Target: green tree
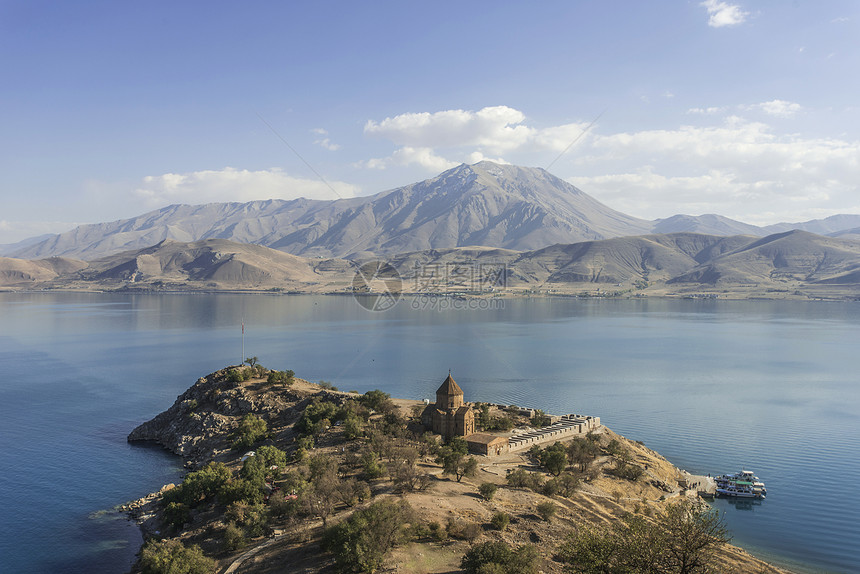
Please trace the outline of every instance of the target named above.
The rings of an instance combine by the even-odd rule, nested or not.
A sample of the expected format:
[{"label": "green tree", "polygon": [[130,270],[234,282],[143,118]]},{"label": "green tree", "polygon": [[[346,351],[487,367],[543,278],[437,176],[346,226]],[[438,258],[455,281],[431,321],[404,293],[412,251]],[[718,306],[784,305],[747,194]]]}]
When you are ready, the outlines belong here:
[{"label": "green tree", "polygon": [[379,568],[390,549],[400,542],[403,536],[404,526],[413,520],[411,508],[405,501],[396,502],[384,500],[372,504],[366,508],[358,510],[347,520],[327,530],[323,537],[323,548],[334,555],[336,568],[340,572],[373,573]]},{"label": "green tree", "polygon": [[571,497],[579,487],[580,483],[580,479],[576,476],[568,472],[564,472],[557,477],[546,482],[543,486],[543,493],[548,496],[559,495],[565,497]]},{"label": "green tree", "polygon": [[162,514],[162,521],[172,529],[175,531],[181,530],[185,523],[189,522],[190,516],[190,510],[186,504],[179,502],[169,502],[166,506]]},{"label": "green tree", "polygon": [[465,476],[469,477],[473,476],[477,473],[478,463],[474,457],[470,457],[466,458],[464,453],[459,450],[456,446],[447,445],[440,448],[439,454],[437,457],[437,463],[441,464],[443,468],[443,474],[454,475],[458,483]]},{"label": "green tree", "polygon": [[504,542],[486,542],[473,546],[463,557],[460,565],[463,570],[470,574],[477,574],[481,571],[482,567],[488,564],[495,564],[503,566],[507,565],[512,558],[513,552],[510,546]]},{"label": "green tree", "polygon": [[253,369],[255,368],[258,361],[258,357],[256,356],[252,356],[254,357],[250,357],[246,358],[244,362],[246,363]]},{"label": "green tree", "polygon": [[208,574],[216,571],[217,564],[210,558],[206,557],[198,546],[185,547],[179,540],[168,539],[157,541],[152,539],[145,544],[140,553],[140,566],[143,574]]},{"label": "green tree", "polygon": [[697,501],[683,500],[668,507],[665,513],[651,523],[640,516],[630,515],[610,526],[594,527],[581,527],[572,533],[559,550],[559,559],[566,564],[566,571],[587,574],[603,574],[608,572],[658,574],[695,574],[717,571],[716,551],[730,539],[721,516],[713,509]]},{"label": "green tree", "polygon": [[507,514],[503,512],[497,512],[492,516],[490,524],[495,529],[500,531],[504,531],[510,523],[511,517]]},{"label": "green tree", "polygon": [[532,424],[536,427],[543,427],[547,426],[551,424],[551,419],[543,410],[537,409],[534,414],[533,418],[531,420]]},{"label": "green tree", "polygon": [[264,438],[267,434],[268,430],[266,422],[253,414],[249,413],[243,416],[237,429],[234,434],[234,438],[233,447],[239,450],[248,448],[258,441]]},{"label": "green tree", "polygon": [[513,550],[506,542],[486,542],[473,546],[461,559],[461,568],[469,574],[535,574],[538,570],[540,560],[536,548],[531,545],[522,545]]},{"label": "green tree", "polygon": [[264,498],[262,487],[249,480],[239,478],[229,480],[219,489],[218,498],[219,503],[226,505],[238,502],[244,502],[250,504],[254,504],[261,503]]},{"label": "green tree", "polygon": [[542,491],[544,485],[542,477],[536,473],[529,472],[524,469],[518,468],[508,473],[507,478],[508,485],[515,488],[528,488],[536,492]]},{"label": "green tree", "polygon": [[[255,483],[261,490],[264,486],[266,477],[270,476],[274,479],[280,478],[280,470],[286,466],[287,456],[285,452],[273,446],[267,445],[263,445],[255,450],[255,455],[247,458],[240,472],[240,476]],[[272,467],[278,467],[273,470]]]},{"label": "green tree", "polygon": [[729,541],[731,537],[721,515],[714,509],[699,501],[683,501],[669,506],[659,522],[667,541],[664,561],[672,571],[683,574],[707,571],[713,562],[715,550]]},{"label": "green tree", "polygon": [[484,499],[488,501],[492,499],[497,489],[497,485],[493,483],[486,482],[479,485],[479,492]]},{"label": "green tree", "polygon": [[344,438],[348,440],[353,440],[364,436],[364,428],[365,424],[361,417],[355,414],[351,413],[344,419],[343,428]]},{"label": "green tree", "polygon": [[222,488],[232,477],[230,470],[222,463],[210,462],[207,466],[188,474],[179,486],[166,492],[163,496],[163,501],[165,505],[175,502],[183,503],[190,508],[194,508],[201,503],[212,499],[220,492]]},{"label": "green tree", "polygon": [[244,529],[233,522],[229,522],[226,527],[223,536],[224,545],[228,550],[233,551],[240,549],[247,545],[247,541]]},{"label": "green tree", "polygon": [[369,479],[373,479],[381,477],[385,472],[385,467],[380,460],[379,456],[375,451],[368,449],[363,452],[360,458],[360,460],[365,477]]},{"label": "green tree", "polygon": [[249,503],[241,501],[232,504],[228,507],[224,517],[227,521],[241,526],[245,535],[252,537],[259,537],[268,533],[268,528],[270,515],[270,511],[269,507],[261,503]]},{"label": "green tree", "polygon": [[306,406],[300,418],[294,425],[295,430],[303,434],[319,434],[323,428],[328,428],[332,421],[340,420],[344,413],[339,416],[340,409],[338,405],[332,402],[315,397],[311,403]]},{"label": "green tree", "polygon": [[491,425],[491,421],[490,408],[488,404],[482,403],[476,417],[476,425],[479,430],[488,430]]},{"label": "green tree", "polygon": [[545,521],[550,521],[552,517],[556,514],[557,508],[555,504],[551,502],[547,501],[538,504],[536,509],[539,516]]},{"label": "green tree", "polygon": [[589,463],[596,458],[600,448],[592,441],[578,437],[568,443],[568,456],[571,464],[578,465],[581,472],[586,471]]},{"label": "green tree", "polygon": [[385,414],[395,411],[396,407],[391,399],[389,394],[377,389],[366,392],[362,395],[359,400],[366,408],[371,409],[381,414]]},{"label": "green tree", "polygon": [[368,484],[351,476],[350,478],[342,480],[338,482],[336,492],[338,499],[347,506],[351,507],[370,498],[371,494]]},{"label": "green tree", "polygon": [[568,459],[566,449],[561,443],[557,442],[540,452],[539,459],[542,466],[549,472],[555,476],[559,476],[565,469],[568,463]]},{"label": "green tree", "polygon": [[294,376],[295,374],[293,370],[282,371],[273,370],[268,372],[267,383],[272,384],[278,383],[287,386],[292,385],[294,381]]}]

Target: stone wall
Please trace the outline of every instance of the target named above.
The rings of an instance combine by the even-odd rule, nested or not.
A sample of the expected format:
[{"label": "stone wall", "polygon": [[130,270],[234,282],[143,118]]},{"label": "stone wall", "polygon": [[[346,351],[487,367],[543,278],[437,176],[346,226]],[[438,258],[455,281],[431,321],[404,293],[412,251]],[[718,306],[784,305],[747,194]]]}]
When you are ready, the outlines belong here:
[{"label": "stone wall", "polygon": [[547,426],[527,432],[516,433],[509,438],[509,452],[515,452],[528,449],[537,444],[549,443],[570,438],[579,435],[583,435],[600,426],[600,418],[582,415],[570,414],[559,417],[559,421]]}]

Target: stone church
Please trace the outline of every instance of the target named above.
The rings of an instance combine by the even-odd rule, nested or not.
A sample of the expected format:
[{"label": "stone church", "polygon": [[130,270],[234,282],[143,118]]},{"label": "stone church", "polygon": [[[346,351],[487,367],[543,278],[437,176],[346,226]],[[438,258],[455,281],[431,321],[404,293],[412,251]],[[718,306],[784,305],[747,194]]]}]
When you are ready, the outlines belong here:
[{"label": "stone church", "polygon": [[464,404],[464,393],[460,386],[454,381],[449,372],[448,376],[436,392],[436,403],[428,405],[424,410],[421,417],[423,425],[434,433],[442,435],[446,441],[454,436],[465,437],[475,433],[475,419],[474,414],[470,406]]}]

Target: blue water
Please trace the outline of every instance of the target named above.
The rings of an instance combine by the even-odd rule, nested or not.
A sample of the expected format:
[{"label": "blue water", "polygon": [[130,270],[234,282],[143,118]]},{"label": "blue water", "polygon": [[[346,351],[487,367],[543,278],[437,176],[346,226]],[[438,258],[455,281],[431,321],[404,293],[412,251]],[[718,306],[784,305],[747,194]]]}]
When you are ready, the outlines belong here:
[{"label": "blue water", "polygon": [[305,379],[330,381],[345,390],[381,389],[401,397],[430,398],[449,368],[470,399],[534,406],[552,413],[578,412],[597,415],[615,431],[646,443],[681,467],[703,475],[752,468],[768,485],[768,500],[747,506],[718,501],[737,543],[758,555],[801,572],[860,572],[860,503],[854,488],[860,469],[860,392],[856,356],[860,334],[860,305],[847,303],[672,301],[508,300],[500,310],[415,311],[402,303],[384,314],[366,311],[349,297],[198,295],[16,294],[0,294],[0,517],[0,569],[4,572],[125,572],[141,542],[136,528],[108,509],[179,479],[182,461],[157,448],[127,445],[124,437],[136,425],[168,407],[197,377],[242,359],[241,320],[246,321],[245,356],[256,355],[265,366],[293,370]]}]

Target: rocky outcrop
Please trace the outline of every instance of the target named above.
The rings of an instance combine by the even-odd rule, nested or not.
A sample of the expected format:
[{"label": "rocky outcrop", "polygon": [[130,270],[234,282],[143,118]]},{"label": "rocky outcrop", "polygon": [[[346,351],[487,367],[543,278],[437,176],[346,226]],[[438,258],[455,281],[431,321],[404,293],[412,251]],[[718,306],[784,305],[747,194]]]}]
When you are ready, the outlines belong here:
[{"label": "rocky outcrop", "polygon": [[200,379],[176,399],[170,408],[134,429],[128,436],[128,442],[151,441],[159,444],[195,465],[211,459],[218,451],[229,448],[232,436],[244,415],[252,414],[266,421],[270,431],[290,425],[298,419],[307,401],[307,394],[296,391],[267,387],[262,391],[257,388],[266,384],[262,382],[238,383],[229,379],[230,370],[239,367],[228,367]]}]

